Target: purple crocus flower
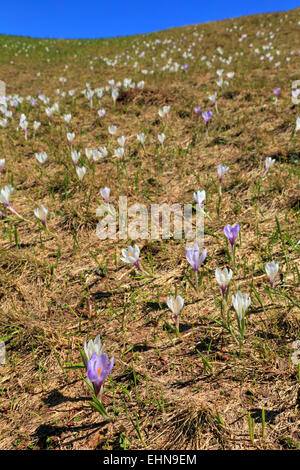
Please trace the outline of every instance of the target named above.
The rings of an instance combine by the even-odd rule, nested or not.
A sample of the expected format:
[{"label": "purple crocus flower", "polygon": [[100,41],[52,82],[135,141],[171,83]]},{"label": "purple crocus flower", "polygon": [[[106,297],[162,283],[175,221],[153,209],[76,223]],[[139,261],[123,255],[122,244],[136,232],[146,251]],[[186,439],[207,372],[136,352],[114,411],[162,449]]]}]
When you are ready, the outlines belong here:
[{"label": "purple crocus flower", "polygon": [[202,264],[206,257],[207,251],[205,248],[200,256],[200,251],[199,247],[197,243],[195,243],[193,247],[187,249],[186,252],[186,258],[189,263],[192,267],[195,272],[199,269],[200,265]]},{"label": "purple crocus flower", "polygon": [[279,96],[281,89],[282,88],[276,88],[275,87],[274,92],[276,98]]},{"label": "purple crocus flower", "polygon": [[237,222],[235,225],[235,226],[228,225],[223,228],[223,232],[230,242],[233,250],[234,246],[234,245],[238,235],[239,234],[240,226]]},{"label": "purple crocus flower", "polygon": [[87,362],[87,376],[88,380],[92,383],[95,391],[95,395],[97,396],[102,394],[103,386],[104,382],[108,376],[112,369],[114,364],[114,356],[109,363],[108,356],[104,353],[98,356],[95,352]]},{"label": "purple crocus flower", "polygon": [[275,99],[275,103],[277,103],[277,100],[281,90],[281,88],[275,88],[274,91]]},{"label": "purple crocus flower", "polygon": [[200,112],[201,108],[202,107],[198,106],[194,108],[194,110],[197,116],[197,118]]},{"label": "purple crocus flower", "polygon": [[205,122],[206,126],[208,126],[208,123],[212,117],[213,114],[211,110],[206,111],[202,112],[202,116]]},{"label": "purple crocus flower", "polygon": [[196,289],[198,289],[198,270],[201,264],[202,264],[206,257],[207,251],[205,248],[200,256],[200,251],[199,247],[197,243],[195,243],[192,247],[187,249],[186,252],[186,258],[190,265],[191,265],[195,275],[195,281]]}]

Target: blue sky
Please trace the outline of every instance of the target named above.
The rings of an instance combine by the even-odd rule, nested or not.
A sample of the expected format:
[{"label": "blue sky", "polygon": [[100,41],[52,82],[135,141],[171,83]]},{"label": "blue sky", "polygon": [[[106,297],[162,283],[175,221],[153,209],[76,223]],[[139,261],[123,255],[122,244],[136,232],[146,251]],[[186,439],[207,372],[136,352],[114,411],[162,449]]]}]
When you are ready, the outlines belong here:
[{"label": "blue sky", "polygon": [[0,0],[0,33],[7,34],[46,38],[89,38],[112,37],[150,32],[180,26],[253,14],[289,10],[299,6],[299,0],[246,0],[242,1],[206,0],[152,0],[148,2],[140,0],[21,0]]}]

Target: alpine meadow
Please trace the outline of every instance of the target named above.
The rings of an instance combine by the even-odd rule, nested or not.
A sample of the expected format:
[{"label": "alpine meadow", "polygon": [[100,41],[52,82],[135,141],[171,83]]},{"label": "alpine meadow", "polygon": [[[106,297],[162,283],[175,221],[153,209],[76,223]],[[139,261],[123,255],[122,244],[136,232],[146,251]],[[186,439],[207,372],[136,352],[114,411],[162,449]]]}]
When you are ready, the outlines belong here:
[{"label": "alpine meadow", "polygon": [[300,299],[299,170],[300,148],[300,8],[291,11],[249,16],[182,27],[141,35],[92,40],[42,39],[0,35],[0,188],[0,449],[107,450],[263,450],[300,449]]}]

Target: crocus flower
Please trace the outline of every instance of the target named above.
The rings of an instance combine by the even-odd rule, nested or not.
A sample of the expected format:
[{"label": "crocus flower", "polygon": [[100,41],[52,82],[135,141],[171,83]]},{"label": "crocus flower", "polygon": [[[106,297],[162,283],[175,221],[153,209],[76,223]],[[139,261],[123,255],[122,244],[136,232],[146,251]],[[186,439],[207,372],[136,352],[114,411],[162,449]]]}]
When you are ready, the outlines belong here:
[{"label": "crocus flower", "polygon": [[93,162],[95,162],[102,158],[103,158],[103,156],[100,151],[99,151],[95,149],[93,150],[92,151],[92,156]]},{"label": "crocus flower", "polygon": [[42,204],[40,207],[35,209],[34,212],[35,216],[41,221],[44,227],[46,228],[46,223],[48,211]]},{"label": "crocus flower", "polygon": [[107,204],[109,203],[110,189],[111,188],[106,187],[102,189],[100,189],[100,193],[101,195],[104,199]]},{"label": "crocus flower", "polygon": [[234,246],[234,245],[238,235],[239,234],[240,226],[237,222],[235,225],[235,226],[228,225],[223,228],[223,232],[230,242],[233,250]]},{"label": "crocus flower", "polygon": [[10,207],[9,198],[11,194],[14,190],[14,188],[10,185],[8,185],[1,189],[0,196],[0,202],[4,204],[8,207]]},{"label": "crocus flower", "polygon": [[73,150],[75,151],[71,151],[71,157],[75,165],[78,165],[79,160],[81,155],[79,151]]},{"label": "crocus flower", "polygon": [[295,89],[294,91],[293,89],[291,93],[292,97],[292,103],[295,104],[299,104],[300,90],[300,89]]},{"label": "crocus flower", "polygon": [[14,189],[11,185],[8,185],[1,189],[0,194],[0,203],[2,203],[12,212],[19,217],[23,218],[12,208],[12,207],[9,201],[10,196]]},{"label": "crocus flower", "polygon": [[265,170],[263,176],[267,173],[274,164],[276,160],[271,158],[272,157],[266,157],[265,162]]},{"label": "crocus flower", "polygon": [[104,353],[103,352],[106,345],[102,345],[100,335],[97,335],[94,340],[90,339],[88,343],[85,340],[84,345],[84,349],[87,359],[90,360],[93,354],[96,353],[97,357]]},{"label": "crocus flower", "polygon": [[93,385],[96,397],[101,396],[103,392],[103,386],[104,382],[110,373],[113,367],[114,363],[114,356],[109,363],[108,356],[104,353],[98,356],[95,352],[87,362],[87,378]]},{"label": "crocus flower", "polygon": [[112,88],[112,97],[114,104],[114,106],[119,95],[119,91],[118,88],[114,88],[113,90]]},{"label": "crocus flower", "polygon": [[176,324],[176,327],[179,331],[179,315],[181,310],[182,310],[184,304],[184,300],[179,294],[176,298],[172,296],[168,296],[166,300],[166,302],[169,308],[172,312],[174,316]]},{"label": "crocus flower", "polygon": [[295,132],[298,132],[296,131],[300,130],[300,117],[297,117],[296,122]]},{"label": "crocus flower", "polygon": [[113,155],[115,157],[121,158],[119,159],[122,160],[124,156],[124,151],[125,153],[124,147],[120,147],[116,149],[115,148]]},{"label": "crocus flower", "polygon": [[89,161],[92,157],[92,154],[93,150],[88,148],[85,148],[85,154]]},{"label": "crocus flower", "polygon": [[27,132],[28,124],[27,120],[24,120],[20,121],[20,126],[23,130],[24,132],[25,140],[27,140]]},{"label": "crocus flower", "polygon": [[90,107],[94,106],[93,105],[92,101],[93,99],[94,91],[90,89],[88,89],[86,93],[86,95],[88,99],[90,102]]},{"label": "crocus flower", "polygon": [[67,133],[67,139],[70,145],[72,145],[72,143],[75,137],[75,133],[74,132],[72,133]]},{"label": "crocus flower", "polygon": [[235,310],[238,316],[240,322],[240,324],[247,310],[251,303],[251,299],[247,293],[242,295],[241,291],[238,291],[236,295],[237,296],[232,295],[232,302]]},{"label": "crocus flower", "polygon": [[208,98],[215,106],[216,104],[217,93],[212,94],[214,95],[209,95]]},{"label": "crocus flower", "polygon": [[51,118],[54,111],[54,109],[49,107],[45,108],[45,111],[50,122],[50,118]]},{"label": "crocus flower", "polygon": [[194,110],[198,118],[201,108],[202,107],[198,106],[194,108]]},{"label": "crocus flower", "polygon": [[165,134],[163,133],[160,134],[159,133],[157,137],[161,145],[163,146],[165,138]]},{"label": "crocus flower", "polygon": [[225,268],[222,270],[217,267],[215,271],[215,274],[216,280],[220,286],[221,288],[223,298],[225,298],[226,290],[229,283],[232,277],[232,270],[230,269]]},{"label": "crocus flower", "polygon": [[68,128],[68,126],[71,120],[72,116],[72,114],[65,114],[64,117],[64,119],[66,123],[66,127]]},{"label": "crocus flower", "polygon": [[278,263],[276,263],[272,261],[272,262],[266,264],[265,266],[265,270],[269,280],[271,287],[275,286],[274,285],[275,278],[277,274],[279,267]]},{"label": "crocus flower", "polygon": [[115,135],[117,131],[117,126],[113,125],[112,125],[108,127],[108,131],[111,135]]},{"label": "crocus flower", "polygon": [[194,245],[186,250],[186,258],[189,263],[192,267],[193,270],[195,274],[195,280],[196,288],[198,288],[198,269],[205,259],[207,254],[207,250],[205,248],[203,251],[200,256],[200,251],[199,247],[197,243],[194,244]]},{"label": "crocus flower", "polygon": [[195,243],[192,247],[187,249],[186,252],[186,258],[189,263],[192,267],[192,269],[196,272],[205,259],[207,254],[207,251],[208,250],[204,249],[200,256],[200,251],[199,247],[197,243]]},{"label": "crocus flower", "polygon": [[41,124],[40,122],[36,121],[34,121],[33,126],[34,134],[34,138],[36,133],[36,132],[39,128]]},{"label": "crocus flower", "polygon": [[108,151],[107,151],[106,147],[100,147],[99,150],[99,152],[103,155],[101,156],[106,157],[108,155]]},{"label": "crocus flower", "polygon": [[133,247],[129,246],[127,249],[127,250],[123,248],[121,251],[122,251],[122,256],[119,258],[126,263],[133,264],[137,267],[140,268],[140,263],[139,258],[140,250],[138,246],[136,245]]},{"label": "crocus flower", "polygon": [[41,162],[41,165],[44,165],[48,157],[46,152],[42,152],[40,153],[36,153],[35,156],[37,160],[38,160],[40,164]]},{"label": "crocus flower", "polygon": [[147,137],[144,133],[139,134],[137,136],[137,140],[144,146],[145,141]]},{"label": "crocus flower", "polygon": [[6,159],[5,161],[5,159],[0,159],[0,174],[5,164]]},{"label": "crocus flower", "polygon": [[275,104],[277,104],[278,97],[280,93],[281,89],[282,88],[275,88],[274,90],[275,100]]},{"label": "crocus flower", "polygon": [[83,178],[86,173],[86,169],[83,165],[83,167],[76,167],[76,172],[80,181],[82,181]]},{"label": "crocus flower", "polygon": [[206,197],[206,193],[205,190],[200,191],[199,189],[197,192],[194,192],[193,196],[196,202],[196,205],[201,209],[203,209],[203,201],[204,201]]},{"label": "crocus flower", "polygon": [[220,79],[216,81],[216,83],[221,89],[223,85],[223,81],[222,76]]},{"label": "crocus flower", "polygon": [[213,115],[212,111],[210,110],[202,112],[202,116],[205,122],[206,126],[208,126],[208,122],[209,122]]},{"label": "crocus flower", "polygon": [[105,109],[99,109],[97,112],[99,117],[101,118],[105,116],[106,112]]},{"label": "crocus flower", "polygon": [[229,169],[230,168],[224,165],[220,164],[219,164],[217,168],[218,176],[219,176],[219,180],[220,184],[221,184],[223,176],[226,174]]},{"label": "crocus flower", "polygon": [[125,146],[126,138],[125,136],[122,136],[118,138],[117,141],[120,146],[120,147],[124,147]]}]

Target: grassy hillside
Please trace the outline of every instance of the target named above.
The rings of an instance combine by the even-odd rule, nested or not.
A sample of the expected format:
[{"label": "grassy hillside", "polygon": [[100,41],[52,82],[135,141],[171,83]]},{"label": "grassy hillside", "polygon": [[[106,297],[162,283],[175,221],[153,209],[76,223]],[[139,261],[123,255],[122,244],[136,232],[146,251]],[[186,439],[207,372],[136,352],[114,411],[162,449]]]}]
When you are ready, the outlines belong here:
[{"label": "grassy hillside", "polygon": [[[0,36],[0,79],[6,82],[6,101],[0,107],[0,159],[6,159],[0,177],[0,189],[13,186],[8,205],[2,192],[1,217],[0,338],[6,345],[6,364],[0,364],[0,449],[299,449],[300,370],[294,359],[293,343],[300,338],[299,299],[299,179],[300,133],[295,123],[300,111],[291,94],[293,82],[299,80],[300,32],[300,8],[289,12],[261,15],[172,29],[147,35],[97,40],[43,40],[19,37]],[[198,271],[198,289],[186,253],[186,239],[119,239],[100,240],[96,233],[98,206],[104,202],[99,190],[110,187],[110,203],[117,209],[120,196],[127,196],[129,204],[195,204],[194,192],[205,190],[205,258]],[[86,383],[84,342],[100,335],[109,359],[114,358],[114,367],[105,382],[102,404],[109,416],[103,415],[92,406],[93,392]],[[135,244],[139,247],[142,270],[121,260],[121,250]],[[251,302],[240,323],[231,298],[239,291],[250,296]],[[216,267],[232,269],[232,277],[224,300],[215,276]],[[184,299],[178,331],[166,298],[177,295]],[[240,229],[235,245],[235,260],[222,228],[239,223]],[[273,286],[269,282],[264,266],[272,261],[280,266]],[[42,205],[48,210],[45,227],[33,212]],[[225,164],[228,168],[220,186],[216,167]],[[206,128],[202,112],[210,110],[213,114]],[[43,166],[35,157],[44,151],[48,156]],[[71,158],[71,151],[81,152],[77,166]],[[126,136],[123,157],[120,149],[120,136]],[[265,173],[265,160],[269,157],[274,165]],[[136,136],[143,132],[147,136],[143,146]],[[76,134],[71,145],[67,138],[67,132]],[[108,127],[117,125],[117,134],[110,134]],[[166,136],[162,146],[157,137],[162,132]],[[72,114],[68,127],[63,117]],[[216,104],[208,97],[216,93]],[[117,89],[115,104],[111,93]],[[273,90],[280,88],[277,100]],[[41,125],[34,131],[34,121]]]}]

